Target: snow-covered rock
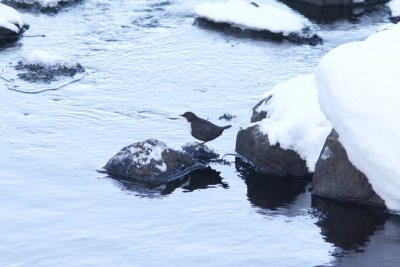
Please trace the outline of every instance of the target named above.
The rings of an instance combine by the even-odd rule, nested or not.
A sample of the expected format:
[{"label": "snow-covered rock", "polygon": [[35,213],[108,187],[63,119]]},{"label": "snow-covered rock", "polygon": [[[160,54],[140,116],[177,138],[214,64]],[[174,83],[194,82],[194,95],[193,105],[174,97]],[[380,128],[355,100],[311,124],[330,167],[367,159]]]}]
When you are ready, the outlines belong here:
[{"label": "snow-covered rock", "polygon": [[109,160],[104,169],[110,174],[122,177],[146,182],[157,183],[164,183],[178,178],[196,169],[204,168],[205,166],[192,159],[188,153],[167,147],[165,143],[152,139],[136,143],[135,143],[124,148]]},{"label": "snow-covered rock", "polygon": [[19,37],[28,27],[28,26],[24,21],[21,14],[13,8],[6,5],[0,3],[0,41],[6,39],[15,39]]},{"label": "snow-covered rock", "polygon": [[387,4],[390,9],[391,13],[391,20],[396,23],[400,21],[400,0],[392,0]]},{"label": "snow-covered rock", "polygon": [[385,202],[389,209],[400,210],[400,165],[398,161],[400,157],[399,149],[400,145],[400,70],[400,23],[386,30],[374,34],[364,41],[346,44],[332,50],[321,60],[316,73],[319,99],[322,111],[332,123],[334,128],[339,133],[339,140],[345,149],[350,160],[356,168],[366,175],[374,190]]},{"label": "snow-covered rock", "polygon": [[44,50],[34,50],[24,55],[22,61],[18,62],[14,69],[18,71],[17,76],[24,81],[40,83],[49,83],[55,81],[60,77],[74,77],[76,74],[85,72],[85,68],[81,64],[74,62],[74,61],[56,53]]},{"label": "snow-covered rock", "polygon": [[231,27],[235,29],[239,29],[243,32],[249,32],[262,37],[267,37],[275,39],[287,39],[294,42],[301,43],[318,44],[323,40],[311,32],[309,20],[293,12],[272,6],[258,4],[258,3],[245,0],[229,0],[228,2],[222,3],[204,3],[195,7],[195,13],[198,20],[204,20],[216,24],[217,28],[221,26]]},{"label": "snow-covered rock", "polygon": [[[320,110],[318,102],[316,85],[314,79],[314,74],[309,75],[304,75],[291,79],[276,86],[265,94],[265,100],[256,105],[252,118],[253,123],[255,117],[263,120],[251,124],[250,127],[259,132],[256,136],[264,140],[259,140],[251,150],[263,149],[265,152],[257,154],[256,158],[247,158],[252,161],[258,169],[257,162],[266,160],[266,158],[271,157],[271,162],[276,161],[272,165],[277,167],[278,152],[282,157],[280,165],[285,164],[300,164],[302,159],[306,165],[305,168],[310,173],[314,172],[315,165],[325,141],[331,129],[331,125]],[[291,151],[299,156],[298,160],[291,159],[284,155],[281,150]],[[238,152],[243,155],[245,148],[240,145],[241,141],[237,140],[237,146]],[[263,162],[267,165],[271,163]],[[268,144],[261,145],[263,142]]]},{"label": "snow-covered rock", "polygon": [[26,8],[37,8],[43,11],[56,11],[61,7],[64,5],[79,1],[80,0],[3,0],[3,2],[7,3],[7,4],[19,7]]}]

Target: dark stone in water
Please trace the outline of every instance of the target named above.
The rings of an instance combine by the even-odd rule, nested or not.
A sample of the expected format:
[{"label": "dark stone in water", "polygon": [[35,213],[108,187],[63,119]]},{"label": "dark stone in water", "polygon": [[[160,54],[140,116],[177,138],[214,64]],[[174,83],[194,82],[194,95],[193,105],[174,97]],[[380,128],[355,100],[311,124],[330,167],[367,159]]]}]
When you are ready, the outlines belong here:
[{"label": "dark stone in water", "polygon": [[272,95],[265,98],[263,99],[256,104],[252,109],[253,112],[250,120],[251,122],[252,123],[260,121],[266,118],[267,118],[268,115],[266,111],[257,111],[258,108],[262,105],[264,105],[270,101],[270,100],[273,96]]},{"label": "dark stone in water", "polygon": [[14,26],[16,26],[21,30],[17,33],[6,28],[0,27],[0,45],[2,45],[9,42],[13,42],[19,39],[26,30],[29,29],[29,25],[27,24],[25,24],[22,28],[17,25]]},{"label": "dark stone in water", "polygon": [[321,233],[325,236],[327,241],[345,250],[356,250],[365,246],[368,242],[370,236],[374,234],[374,232],[382,228],[385,223],[389,218],[389,214],[386,213],[384,209],[371,206],[364,206],[353,203],[348,203],[332,201],[327,199],[320,198],[316,196],[312,196],[312,205],[315,215],[318,219],[317,225],[321,228]]},{"label": "dark stone in water", "polygon": [[316,164],[313,180],[313,193],[319,196],[335,200],[355,202],[384,206],[384,202],[374,191],[366,176],[361,172],[349,161],[346,150],[339,141],[339,137],[336,131],[332,130],[325,143],[320,156]]},{"label": "dark stone in water", "polygon": [[238,116],[234,115],[233,115],[229,113],[224,113],[223,115],[219,117],[219,120],[223,120],[230,121]]},{"label": "dark stone in water", "polygon": [[229,35],[234,35],[239,37],[257,39],[267,39],[279,41],[286,40],[298,44],[306,44],[314,46],[323,43],[322,38],[317,35],[312,33],[310,28],[306,28],[300,33],[292,33],[286,36],[281,33],[276,33],[266,30],[261,30],[243,29],[231,24],[227,23],[214,22],[205,18],[196,18],[195,24],[201,27],[209,29],[215,29]]},{"label": "dark stone in water", "polygon": [[204,168],[206,164],[202,164],[195,160],[187,153],[182,151],[178,151],[167,147],[164,143],[153,139],[150,139],[145,141],[139,142],[123,148],[122,150],[110,159],[104,168],[109,174],[131,179],[152,183],[156,183],[161,184],[178,178],[191,172],[196,169]]},{"label": "dark stone in water", "polygon": [[74,66],[69,67],[61,65],[49,66],[34,64],[23,64],[22,62],[18,62],[18,64],[14,68],[21,73],[16,74],[19,78],[25,81],[35,83],[43,83],[48,84],[52,82],[57,80],[57,78],[61,76],[68,77],[74,77],[77,73],[81,73],[85,72],[85,68],[81,65],[77,64]]},{"label": "dark stone in water", "polygon": [[389,20],[393,23],[398,24],[396,23],[400,22],[400,16],[398,17],[390,17]]},{"label": "dark stone in water", "polygon": [[190,155],[192,159],[203,163],[207,163],[212,162],[218,160],[218,159],[220,155],[203,144],[202,145],[195,143],[188,143],[182,147],[183,151],[184,151]]},{"label": "dark stone in water", "polygon": [[260,132],[258,124],[256,125],[239,131],[237,135],[236,146],[236,151],[250,161],[256,168],[258,172],[266,173],[279,176],[305,176],[309,174],[306,161],[301,158],[298,153],[292,150],[283,149],[278,145],[271,145],[267,136]]},{"label": "dark stone in water", "polygon": [[244,180],[247,186],[247,197],[252,204],[264,209],[275,210],[281,207],[287,206],[293,203],[298,195],[305,192],[307,184],[311,181],[311,176],[297,177],[279,176],[264,174],[256,172],[253,168],[239,158],[236,158],[235,165],[240,177]]}]

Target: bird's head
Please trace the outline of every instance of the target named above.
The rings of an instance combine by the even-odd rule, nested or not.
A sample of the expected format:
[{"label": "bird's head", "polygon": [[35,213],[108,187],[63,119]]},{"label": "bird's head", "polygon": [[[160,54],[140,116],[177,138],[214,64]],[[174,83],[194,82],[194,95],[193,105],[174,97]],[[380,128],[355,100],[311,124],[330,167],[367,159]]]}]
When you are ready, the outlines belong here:
[{"label": "bird's head", "polygon": [[197,118],[197,117],[194,113],[190,112],[186,112],[183,114],[179,116],[181,116],[187,119],[188,122],[191,122]]}]

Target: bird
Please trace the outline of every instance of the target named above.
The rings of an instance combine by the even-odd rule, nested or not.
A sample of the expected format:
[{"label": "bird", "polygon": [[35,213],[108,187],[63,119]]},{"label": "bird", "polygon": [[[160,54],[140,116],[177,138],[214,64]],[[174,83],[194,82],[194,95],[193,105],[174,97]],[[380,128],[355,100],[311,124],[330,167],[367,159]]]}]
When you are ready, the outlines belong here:
[{"label": "bird", "polygon": [[181,115],[180,116],[184,117],[191,125],[191,135],[195,138],[203,142],[198,145],[202,145],[217,138],[218,137],[222,134],[225,129],[231,128],[231,125],[223,126],[218,126],[206,120],[199,117],[192,112],[188,111]]}]

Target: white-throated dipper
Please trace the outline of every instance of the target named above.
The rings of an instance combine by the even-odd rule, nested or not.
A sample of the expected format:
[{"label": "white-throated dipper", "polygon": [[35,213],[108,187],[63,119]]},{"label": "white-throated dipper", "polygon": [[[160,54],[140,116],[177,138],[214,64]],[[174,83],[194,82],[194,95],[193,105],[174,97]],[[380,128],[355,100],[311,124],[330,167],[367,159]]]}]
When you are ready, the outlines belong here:
[{"label": "white-throated dipper", "polygon": [[197,116],[192,112],[186,112],[183,114],[179,116],[184,116],[191,125],[191,135],[195,138],[204,142],[200,144],[202,144],[215,139],[221,135],[224,130],[229,128],[232,126],[230,125],[229,125],[221,127],[214,124],[204,119],[200,118]]}]

